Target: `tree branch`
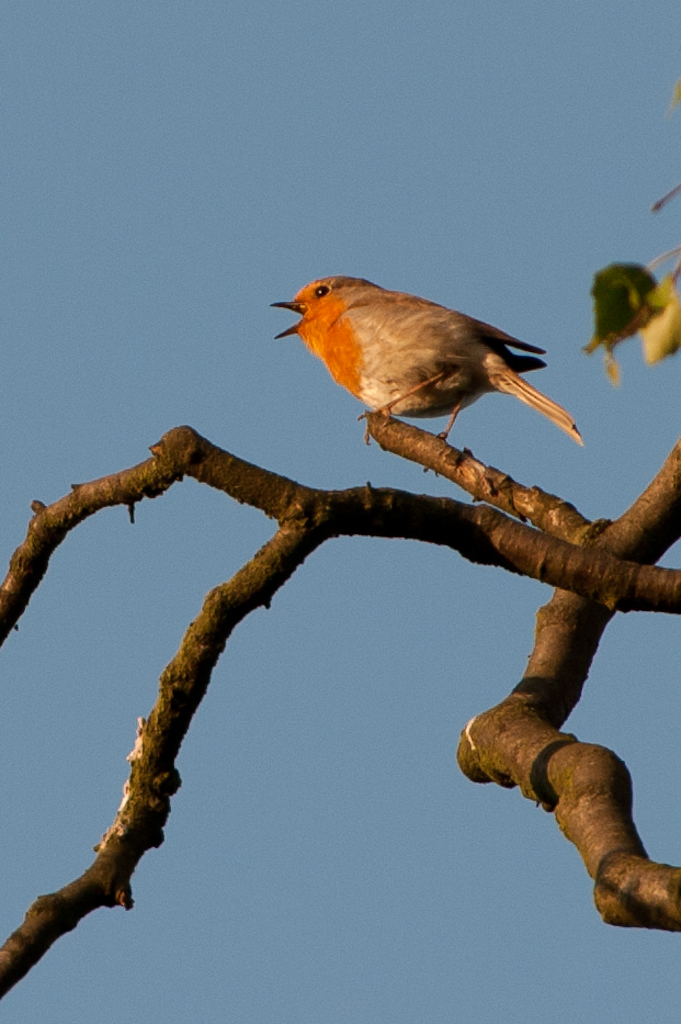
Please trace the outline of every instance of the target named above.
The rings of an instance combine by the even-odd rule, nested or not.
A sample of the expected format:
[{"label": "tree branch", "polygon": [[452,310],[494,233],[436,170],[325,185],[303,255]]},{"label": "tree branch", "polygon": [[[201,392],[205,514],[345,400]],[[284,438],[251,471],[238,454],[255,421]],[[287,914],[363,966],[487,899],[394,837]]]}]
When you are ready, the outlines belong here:
[{"label": "tree branch", "polygon": [[[134,468],[74,487],[71,493],[47,508],[37,501],[25,542],[16,550],[0,592],[0,639],[4,639],[21,614],[46,571],[52,553],[73,527],[102,508],[118,504],[130,507],[145,497],[156,497],[186,474],[262,511],[279,522],[279,531],[230,581],[208,593],[198,618],[189,626],[178,653],[161,676],[158,700],[137,739],[124,800],[88,871],[55,894],[38,898],[0,952],[0,995],[22,977],[58,937],[98,906],[132,906],[130,880],[141,855],[163,841],[163,830],[179,780],[173,762],[232,629],[254,608],[265,605],[315,547],[334,536],[353,535],[409,538],[449,546],[471,561],[494,565],[576,591],[556,596],[587,610],[600,627],[592,629],[587,649],[593,650],[612,608],[681,611],[681,572],[622,561],[636,536],[647,552],[678,531],[680,460],[676,459],[621,520],[606,529],[589,524],[572,506],[535,488],[527,489],[462,453],[454,453],[430,435],[374,415],[369,425],[381,442],[415,458],[415,445],[431,467],[463,481],[474,496],[485,496],[515,516],[544,525],[540,533],[487,506],[474,507],[449,500],[366,486],[338,492],[313,490],[239,459],[216,447],[188,427],[174,428],[152,450],[152,458]],[[590,658],[583,656],[576,672],[574,644],[555,644],[550,644],[554,675],[527,677],[506,702],[472,722],[459,751],[462,768],[473,779],[520,786],[525,794],[555,810],[563,830],[583,851],[589,870],[598,872],[602,894],[613,894],[625,864],[642,862],[650,866],[630,817],[630,786],[625,768],[608,750],[579,744],[555,728],[569,701],[556,712],[555,680],[571,666],[573,693],[577,676],[585,678]],[[540,621],[534,659],[541,654],[540,636],[551,631],[550,611]],[[648,874],[636,892],[660,891],[660,877]],[[672,927],[672,918],[658,907],[656,927]],[[641,538],[649,522],[655,522],[655,538]],[[677,885],[676,869],[669,868],[668,889]],[[622,924],[621,901],[609,913]],[[595,797],[594,777],[602,788]],[[585,778],[590,799],[583,798]]]},{"label": "tree branch", "polygon": [[[538,612],[535,644],[524,678],[505,701],[474,719],[462,734],[457,757],[463,772],[474,781],[521,787],[523,794],[554,813],[562,831],[577,847],[595,884],[594,893],[597,907],[607,924],[681,931],[681,869],[649,861],[631,816],[631,780],[625,765],[607,749],[577,742],[574,737],[557,731],[577,703],[602,634],[613,613],[609,609],[559,589],[548,604]],[[676,444],[659,473],[634,504],[595,541],[595,545],[624,558],[645,561],[656,559],[678,538],[681,526],[681,441]]]},{"label": "tree branch", "polygon": [[[38,509],[29,525],[27,538],[12,556],[7,576],[0,587],[0,643],[17,622],[47,569],[52,553],[74,527],[103,508],[115,505],[132,506],[144,498],[156,498],[186,474],[260,510],[281,522],[298,521],[324,528],[327,536],[356,535],[411,539],[448,546],[473,562],[496,566],[566,589],[619,610],[649,610],[681,613],[681,572],[620,562],[604,551],[581,548],[529,528],[488,507],[477,508],[447,499],[419,496],[392,489],[355,488],[339,492],[312,489],[241,460],[207,441],[189,427],[171,429],[152,449],[153,457],[130,469],[74,487],[71,493],[48,507],[35,503]],[[533,489],[537,514],[564,523],[566,502],[561,512],[549,512],[560,500]],[[588,527],[581,532],[582,541],[593,537]]]},{"label": "tree branch", "polygon": [[594,524],[582,516],[572,504],[535,486],[527,487],[516,482],[509,475],[476,460],[468,449],[461,451],[452,447],[440,437],[379,413],[366,414],[368,432],[383,449],[421,465],[450,480],[472,496],[475,501],[483,501],[524,522],[528,521],[543,532],[578,545],[602,531],[609,521],[597,520]]},{"label": "tree branch", "polygon": [[179,650],[161,676],[158,699],[146,723],[142,721],[134,751],[129,758],[132,768],[124,799],[113,823],[98,846],[96,859],[83,875],[54,894],[39,897],[29,909],[21,926],[10,936],[0,950],[0,997],[27,973],[59,937],[76,927],[81,919],[98,907],[133,906],[130,879],[144,852],[163,843],[163,828],[170,812],[170,799],[181,783],[174,764],[183,739],[209,683],[212,672],[233,628],[257,607],[268,606],[274,593],[284,584],[316,544],[313,531],[284,527],[228,582],[210,591],[200,612],[186,632]]},{"label": "tree branch", "polygon": [[[508,698],[496,707],[472,720],[463,732],[457,757],[463,772],[474,781],[521,787],[522,794],[554,812],[562,831],[577,846],[595,883],[595,901],[606,923],[681,931],[681,869],[649,861],[631,817],[631,779],[624,763],[606,748],[580,742],[558,730],[578,701],[601,636],[614,610],[559,588],[547,606],[538,612],[535,646],[524,677]],[[469,455],[447,450],[444,443],[406,425],[374,415],[369,417],[369,430],[383,446],[445,474],[478,499],[484,499],[513,514],[527,501],[528,518],[547,531],[639,563],[655,562],[681,535],[681,441],[677,444],[648,488],[616,522],[594,524],[598,529],[581,533],[579,521],[573,522],[570,506],[564,519],[560,499],[544,495],[533,505],[534,492],[504,479],[500,488],[494,472],[471,464]],[[557,511],[557,522],[552,522],[551,510]]]}]

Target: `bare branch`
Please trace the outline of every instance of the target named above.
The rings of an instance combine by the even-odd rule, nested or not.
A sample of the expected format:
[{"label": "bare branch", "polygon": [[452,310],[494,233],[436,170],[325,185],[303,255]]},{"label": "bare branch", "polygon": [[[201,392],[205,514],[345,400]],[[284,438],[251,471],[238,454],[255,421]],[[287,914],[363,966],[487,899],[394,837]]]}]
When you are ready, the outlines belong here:
[{"label": "bare branch", "polygon": [[201,612],[188,628],[178,652],[161,676],[157,702],[140,732],[131,760],[132,768],[125,797],[114,822],[99,845],[96,859],[80,878],[53,894],[39,897],[29,909],[21,926],[11,935],[0,950],[0,997],[28,972],[60,936],[76,927],[81,919],[98,907],[133,906],[130,879],[144,852],[163,843],[163,829],[170,812],[170,798],[181,784],[174,763],[192,718],[207,689],[212,672],[234,627],[257,607],[268,606],[273,594],[284,584],[316,544],[310,531],[288,527],[282,529],[228,582],[212,590],[205,598]]},{"label": "bare branch", "polygon": [[[512,520],[495,509],[369,486],[336,492],[314,490],[240,460],[183,426],[171,431],[152,449],[153,457],[136,467],[74,488],[72,493],[47,508],[36,501],[26,540],[12,557],[9,573],[0,590],[0,636],[6,636],[45,573],[52,552],[74,526],[102,508],[117,504],[131,507],[144,497],[156,497],[187,474],[279,520],[279,532],[228,582],[208,593],[198,618],[189,626],[178,653],[161,676],[159,698],[137,740],[125,800],[101,843],[94,863],[80,878],[58,892],[38,899],[0,952],[0,994],[15,984],[57,939],[97,906],[132,906],[130,879],[142,854],[161,843],[172,795],[180,784],[174,760],[232,629],[253,609],[266,604],[308,554],[327,539],[343,535],[410,538],[448,546],[472,561],[499,566],[598,600],[597,606],[565,592],[555,597],[575,602],[600,623],[586,646],[593,649],[612,608],[681,611],[681,572],[626,562],[610,554],[602,540],[611,533],[622,550],[652,517],[665,536],[673,537],[672,523],[678,511],[678,459],[651,487],[627,516],[607,530],[589,525],[570,505],[535,488],[527,489],[465,455],[443,453],[439,439],[424,440],[423,433],[398,423],[393,445],[418,445],[430,461],[516,515],[544,524],[544,534]],[[552,719],[560,716],[554,701],[543,715],[555,679],[527,677],[506,702],[472,722],[459,753],[462,766],[472,779],[521,785],[523,792],[555,810],[565,832],[583,851],[588,868],[608,864],[607,883],[611,888],[623,861],[613,858],[618,851],[627,861],[647,863],[631,818],[627,771],[611,753],[590,746],[590,774],[581,744],[558,733]],[[595,843],[589,825],[594,812],[594,779],[604,790],[597,807],[601,834],[609,814],[607,833],[618,845]],[[562,672],[571,665],[573,678],[585,678],[590,658],[583,657],[575,673],[573,644],[564,644]],[[537,655],[551,614],[547,611],[538,631]],[[376,433],[385,441],[393,425],[382,423]],[[579,784],[586,777],[590,789],[587,803]],[[555,661],[557,646],[554,638],[549,650]]]},{"label": "bare branch", "polygon": [[607,522],[600,520],[592,523],[578,512],[573,505],[536,487],[527,487],[516,482],[509,475],[477,461],[469,450],[459,451],[438,436],[379,413],[370,413],[366,415],[368,432],[383,449],[421,465],[452,481],[472,496],[475,501],[483,501],[524,522],[528,521],[544,532],[575,544],[583,544],[586,540],[602,531]]},{"label": "bare branch", "polygon": [[[631,781],[625,765],[607,749],[577,742],[574,737],[557,731],[577,703],[602,633],[613,614],[607,608],[558,589],[549,604],[538,612],[535,646],[524,677],[511,695],[494,708],[476,717],[462,734],[457,757],[463,772],[474,781],[520,787],[525,796],[554,811],[562,831],[577,847],[595,884],[594,894],[597,906],[606,923],[681,931],[681,869],[650,862],[636,831],[631,814]],[[604,531],[594,544],[621,557],[643,561],[657,558],[679,537],[681,494],[681,440],[647,489],[622,516]]]},{"label": "bare branch", "polygon": [[[222,489],[239,501],[247,502],[275,518],[283,514],[297,500],[302,501],[308,490],[283,477],[265,471],[216,448],[189,427],[178,427],[168,432],[160,442],[152,447],[153,456],[137,466],[83,484],[73,485],[71,493],[48,506],[38,501],[31,505],[35,514],[30,523],[25,540],[13,554],[7,575],[0,588],[0,643],[4,641],[20,617],[47,570],[50,557],[69,532],[81,522],[104,508],[119,505],[130,508],[143,499],[157,497],[187,474],[201,479],[201,464],[206,475],[210,474],[212,453],[219,452]],[[213,486],[221,486],[217,478],[211,482]]]},{"label": "bare branch", "polygon": [[641,562],[655,563],[681,536],[681,439],[675,445],[657,475],[626,512],[609,526],[602,539],[602,544],[616,556]]},{"label": "bare branch", "polygon": [[[252,505],[280,522],[298,521],[324,528],[327,536],[358,535],[414,539],[449,546],[473,562],[498,566],[568,590],[620,610],[655,610],[678,614],[681,610],[681,575],[674,570],[641,568],[631,563],[620,563],[607,554],[580,548],[516,523],[490,508],[476,508],[456,502],[389,489],[356,488],[338,493],[311,489],[240,459],[215,446],[187,426],[169,431],[152,449],[153,457],[133,468],[74,487],[71,493],[48,507],[40,506],[30,523],[26,539],[13,555],[7,576],[0,587],[0,641],[4,640],[19,618],[46,571],[52,553],[74,526],[103,508],[118,505],[129,507],[142,499],[156,497],[186,475],[223,491],[238,501]],[[521,498],[520,487],[508,479],[514,502],[523,503],[536,517],[554,525],[557,532],[570,532],[586,541],[593,537],[594,525],[582,529],[577,523],[587,523],[568,504],[534,489]]]}]

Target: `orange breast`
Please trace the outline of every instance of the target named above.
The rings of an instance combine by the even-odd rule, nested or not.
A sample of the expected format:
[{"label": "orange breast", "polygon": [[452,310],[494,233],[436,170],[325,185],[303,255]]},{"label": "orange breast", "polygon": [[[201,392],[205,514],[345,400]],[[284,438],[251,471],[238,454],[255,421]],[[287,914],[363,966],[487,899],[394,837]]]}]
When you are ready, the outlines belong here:
[{"label": "orange breast", "polygon": [[309,310],[299,327],[299,333],[310,350],[323,360],[334,379],[352,393],[358,397],[362,362],[361,349],[356,340],[350,321],[341,319],[345,306],[342,300],[330,301],[330,296],[324,303],[324,308],[313,312]]}]

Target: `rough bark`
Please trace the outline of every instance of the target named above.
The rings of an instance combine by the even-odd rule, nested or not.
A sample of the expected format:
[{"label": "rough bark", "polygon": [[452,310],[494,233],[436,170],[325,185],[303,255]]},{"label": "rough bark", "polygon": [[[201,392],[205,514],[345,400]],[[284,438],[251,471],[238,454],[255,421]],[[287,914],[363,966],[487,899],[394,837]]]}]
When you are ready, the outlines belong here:
[{"label": "rough bark", "polygon": [[96,859],[79,878],[54,894],[38,898],[0,951],[0,994],[4,994],[36,963],[53,942],[98,906],[132,908],[131,876],[144,852],[162,843],[171,799],[180,784],[174,761],[231,632],[254,608],[266,605],[308,555],[327,540],[343,535],[410,538],[446,546],[468,559],[532,577],[559,588],[537,617],[535,645],[523,678],[503,702],[473,719],[463,730],[457,758],[464,773],[473,781],[520,787],[523,794],[554,813],[563,833],[576,845],[595,884],[595,901],[606,922],[681,931],[681,869],[650,862],[631,818],[631,780],[625,765],[613,752],[558,731],[578,701],[603,630],[617,609],[681,613],[681,572],[652,565],[681,534],[681,444],[677,445],[650,486],[618,520],[589,522],[572,505],[535,487],[528,488],[425,432],[377,414],[368,415],[368,431],[385,448],[449,478],[485,505],[473,506],[451,500],[367,486],[341,491],[317,491],[248,463],[212,445],[189,427],[175,428],[151,449],[153,457],[130,469],[72,488],[71,493],[48,507],[36,500],[26,538],[11,558],[8,574],[0,587],[0,643],[17,622],[47,570],[51,554],[80,522],[107,506],[125,505],[133,516],[136,502],[161,495],[186,474],[262,511],[279,524],[272,538],[228,581],[209,592],[196,619],[189,625],[178,651],[161,676],[157,700],[147,720],[140,720],[124,800],[96,851]]}]

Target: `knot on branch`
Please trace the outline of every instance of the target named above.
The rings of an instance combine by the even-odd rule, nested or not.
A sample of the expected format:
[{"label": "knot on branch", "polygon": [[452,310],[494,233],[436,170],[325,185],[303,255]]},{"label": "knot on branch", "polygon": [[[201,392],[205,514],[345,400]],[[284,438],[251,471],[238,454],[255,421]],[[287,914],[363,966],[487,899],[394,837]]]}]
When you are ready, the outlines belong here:
[{"label": "knot on branch", "polygon": [[588,547],[594,545],[605,531],[609,528],[612,523],[612,519],[600,518],[590,522],[581,532],[579,536],[574,538],[573,542],[579,544],[584,547]]},{"label": "knot on branch", "polygon": [[181,786],[181,779],[177,769],[174,766],[171,770],[159,773],[153,777],[149,785],[150,791],[156,794],[157,798],[167,799],[171,797],[178,791]]},{"label": "knot on branch", "polygon": [[192,428],[188,426],[181,426],[170,429],[156,444],[150,446],[150,450],[160,469],[171,472],[175,476],[181,477],[183,471],[202,462],[212,449],[212,445]]}]

